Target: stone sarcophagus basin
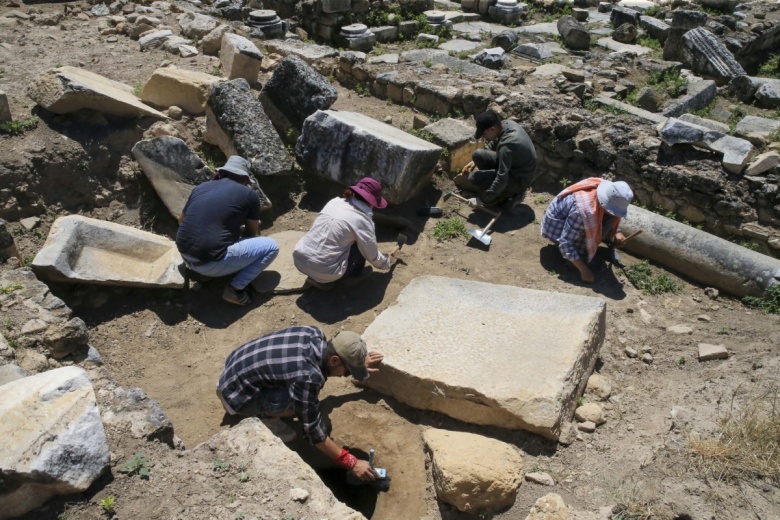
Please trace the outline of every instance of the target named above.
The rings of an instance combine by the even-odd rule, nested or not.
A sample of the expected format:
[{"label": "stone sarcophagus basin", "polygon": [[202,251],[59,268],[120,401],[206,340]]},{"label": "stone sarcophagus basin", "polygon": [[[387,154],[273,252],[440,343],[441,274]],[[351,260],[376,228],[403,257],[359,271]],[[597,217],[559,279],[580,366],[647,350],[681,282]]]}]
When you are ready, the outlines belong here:
[{"label": "stone sarcophagus basin", "polygon": [[184,279],[179,269],[183,261],[173,240],[123,225],[75,215],[57,218],[52,226],[46,242],[33,261],[32,268],[42,280],[124,286],[164,288],[184,288]]}]

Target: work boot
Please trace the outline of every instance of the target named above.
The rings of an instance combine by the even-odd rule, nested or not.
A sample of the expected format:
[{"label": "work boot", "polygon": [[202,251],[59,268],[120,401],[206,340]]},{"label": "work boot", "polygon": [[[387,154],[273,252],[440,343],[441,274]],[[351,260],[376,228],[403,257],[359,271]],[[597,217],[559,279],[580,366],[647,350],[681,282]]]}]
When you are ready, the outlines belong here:
[{"label": "work boot", "polygon": [[230,303],[242,306],[250,305],[253,299],[250,290],[246,289],[236,289],[229,285],[228,284],[223,293],[223,299]]},{"label": "work boot", "polygon": [[318,282],[310,277],[307,277],[304,285],[304,289],[312,287],[324,292],[328,292],[332,290],[335,282],[330,282],[326,283]]}]

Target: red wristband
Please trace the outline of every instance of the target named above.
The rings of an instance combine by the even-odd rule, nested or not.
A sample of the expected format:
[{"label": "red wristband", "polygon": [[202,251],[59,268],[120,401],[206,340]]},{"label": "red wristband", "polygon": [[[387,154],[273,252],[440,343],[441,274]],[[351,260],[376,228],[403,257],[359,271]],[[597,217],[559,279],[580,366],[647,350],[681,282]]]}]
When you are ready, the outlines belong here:
[{"label": "red wristband", "polygon": [[343,468],[347,470],[351,470],[355,466],[357,462],[357,458],[351,454],[350,454],[348,450],[342,448],[340,455],[336,459],[336,463]]}]

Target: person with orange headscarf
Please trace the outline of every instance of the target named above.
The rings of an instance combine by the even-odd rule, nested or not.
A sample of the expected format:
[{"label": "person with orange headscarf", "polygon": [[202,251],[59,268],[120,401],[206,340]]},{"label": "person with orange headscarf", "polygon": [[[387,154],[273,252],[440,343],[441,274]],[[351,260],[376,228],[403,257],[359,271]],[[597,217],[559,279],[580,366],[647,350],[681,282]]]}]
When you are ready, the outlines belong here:
[{"label": "person with orange headscarf", "polygon": [[592,260],[600,243],[604,241],[611,242],[619,247],[625,239],[624,235],[618,231],[620,220],[627,215],[628,207],[634,194],[626,182],[614,182],[598,178],[588,178],[569,187],[556,196],[547,208],[541,224],[541,235],[557,244],[564,258],[570,261],[579,270],[582,281],[591,283],[596,279],[588,265]]}]

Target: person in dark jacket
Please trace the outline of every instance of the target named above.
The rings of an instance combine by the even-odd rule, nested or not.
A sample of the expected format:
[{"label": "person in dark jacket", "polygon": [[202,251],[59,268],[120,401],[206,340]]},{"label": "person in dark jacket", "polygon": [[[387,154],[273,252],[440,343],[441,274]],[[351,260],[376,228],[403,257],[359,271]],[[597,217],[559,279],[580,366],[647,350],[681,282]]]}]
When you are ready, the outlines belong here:
[{"label": "person in dark jacket", "polygon": [[538,175],[536,167],[537,159],[535,148],[531,138],[520,125],[510,120],[501,120],[495,111],[486,111],[477,115],[475,139],[485,138],[486,148],[474,151],[471,158],[477,170],[467,174],[461,174],[455,177],[454,182],[460,188],[475,192],[479,195],[470,201],[472,206],[485,205],[499,205],[513,198],[513,206],[522,202],[526,192]]},{"label": "person in dark jacket", "polygon": [[194,188],[179,218],[180,225],[176,238],[176,245],[188,268],[204,276],[219,277],[237,273],[223,293],[223,300],[239,305],[249,305],[252,300],[252,294],[246,288],[277,256],[279,249],[274,239],[259,236],[259,221],[261,205],[257,194],[250,186],[250,162],[244,158],[232,155],[223,167],[219,168],[213,180],[201,184]]}]

